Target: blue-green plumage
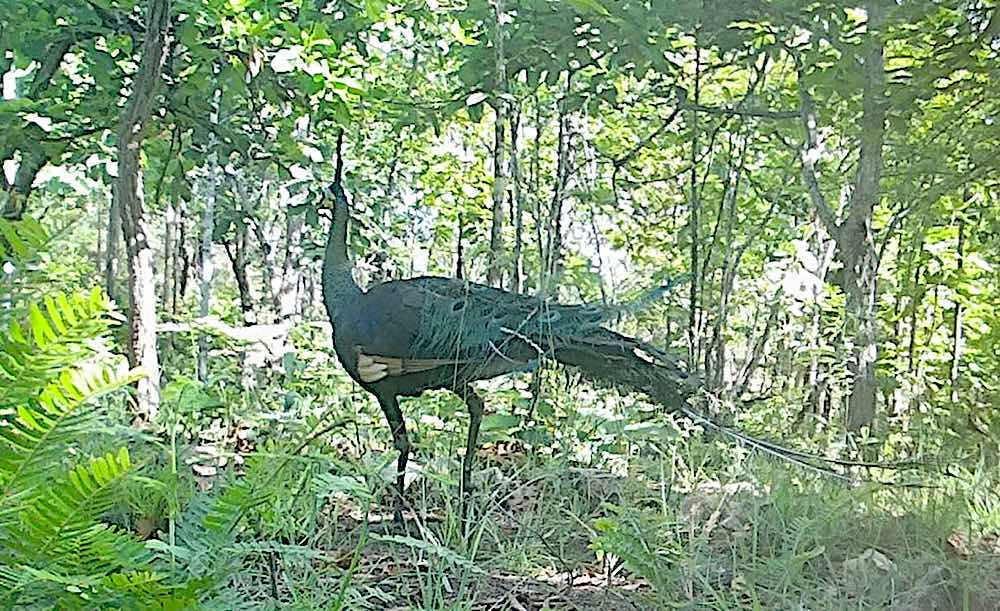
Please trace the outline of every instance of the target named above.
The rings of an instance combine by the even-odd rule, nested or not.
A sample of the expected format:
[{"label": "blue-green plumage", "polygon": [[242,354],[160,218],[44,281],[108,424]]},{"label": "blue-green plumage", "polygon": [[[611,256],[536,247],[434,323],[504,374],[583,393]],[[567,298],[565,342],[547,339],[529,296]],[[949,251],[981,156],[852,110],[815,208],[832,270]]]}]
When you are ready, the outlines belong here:
[{"label": "blue-green plumage", "polygon": [[349,206],[341,182],[342,169],[339,162],[333,188],[334,217],[324,259],[323,278],[324,300],[334,330],[334,347],[343,366],[360,385],[376,396],[392,431],[395,445],[400,452],[398,490],[403,493],[403,473],[410,448],[398,396],[415,396],[428,389],[448,388],[464,398],[470,409],[470,426],[462,477],[463,492],[468,492],[483,404],[470,383],[509,373],[534,369],[547,359],[576,367],[594,381],[641,392],[670,409],[681,405],[690,391],[683,369],[667,353],[603,327],[609,322],[647,307],[677,284],[677,280],[652,289],[631,302],[618,305],[590,304],[562,304],[453,278],[421,277],[387,282],[362,290],[354,280],[346,246]]}]

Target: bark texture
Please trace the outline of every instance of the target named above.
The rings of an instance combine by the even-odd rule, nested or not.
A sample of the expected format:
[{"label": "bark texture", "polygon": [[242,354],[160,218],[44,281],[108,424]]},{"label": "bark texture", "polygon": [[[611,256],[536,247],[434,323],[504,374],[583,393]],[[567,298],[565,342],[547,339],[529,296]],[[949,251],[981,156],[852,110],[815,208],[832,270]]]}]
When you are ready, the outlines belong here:
[{"label": "bark texture", "polygon": [[875,369],[878,356],[876,308],[877,304],[877,253],[872,226],[874,210],[879,201],[886,114],[884,56],[884,44],[881,39],[882,7],[878,0],[867,3],[868,20],[863,62],[862,114],[860,120],[860,153],[857,172],[845,217],[841,222],[838,214],[830,207],[820,188],[816,165],[821,152],[814,104],[804,81],[804,70],[800,67],[799,73],[801,110],[806,136],[806,146],[803,152],[803,179],[817,214],[836,243],[836,256],[844,267],[841,285],[846,295],[846,315],[852,345],[851,366],[853,380],[847,408],[846,423],[848,430],[856,430],[873,422],[876,411],[877,382]]},{"label": "bark texture", "polygon": [[129,309],[130,335],[130,354],[133,364],[143,368],[146,376],[137,383],[138,419],[148,422],[156,417],[160,402],[160,370],[156,339],[157,316],[153,250],[149,240],[150,233],[144,209],[144,199],[140,155],[145,129],[154,107],[155,95],[161,76],[168,44],[170,0],[150,0],[147,10],[146,33],[139,65],[117,134],[118,178],[115,192],[122,221],[122,227],[129,267],[129,285],[131,300]]}]

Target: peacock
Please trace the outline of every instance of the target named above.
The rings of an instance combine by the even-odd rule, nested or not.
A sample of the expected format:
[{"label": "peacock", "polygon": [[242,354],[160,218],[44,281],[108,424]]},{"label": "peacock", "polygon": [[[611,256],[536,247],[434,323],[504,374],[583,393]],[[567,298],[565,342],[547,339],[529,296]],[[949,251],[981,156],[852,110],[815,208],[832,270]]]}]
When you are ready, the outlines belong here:
[{"label": "peacock", "polygon": [[[398,455],[396,484],[400,503],[404,497],[404,475],[411,448],[398,398],[417,396],[430,389],[448,389],[463,399],[469,411],[469,426],[462,466],[460,498],[463,515],[467,506],[484,402],[471,383],[533,368],[548,359],[579,369],[584,376],[599,383],[639,392],[667,408],[682,406],[695,387],[682,365],[664,351],[606,328],[617,317],[645,306],[670,289],[671,284],[657,287],[632,303],[616,306],[597,304],[563,304],[459,279],[427,276],[384,282],[364,290],[355,282],[347,245],[350,210],[342,182],[343,162],[338,158],[334,180],[328,191],[334,211],[325,251],[322,278],[324,304],[332,324],[335,353],[351,378],[376,398],[390,428]],[[401,521],[399,502],[393,517]]]}]

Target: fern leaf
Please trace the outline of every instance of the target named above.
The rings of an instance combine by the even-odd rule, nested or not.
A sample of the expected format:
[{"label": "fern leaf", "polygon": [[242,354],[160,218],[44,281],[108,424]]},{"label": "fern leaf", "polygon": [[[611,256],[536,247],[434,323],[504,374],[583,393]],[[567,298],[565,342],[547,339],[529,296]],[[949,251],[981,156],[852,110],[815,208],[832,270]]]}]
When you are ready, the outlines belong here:
[{"label": "fern leaf", "polygon": [[132,467],[127,450],[123,450],[91,459],[87,465],[77,465],[64,479],[38,498],[22,515],[22,530],[18,547],[29,545],[24,551],[27,556],[51,561],[60,566],[87,566],[92,573],[99,566],[133,566],[148,554],[142,545],[114,527],[95,522],[95,519],[110,509],[113,501],[112,491],[131,473]]},{"label": "fern leaf", "polygon": [[31,304],[26,315],[28,334],[22,322],[15,319],[9,322],[5,333],[0,334],[0,372],[11,381],[0,386],[0,412],[31,400],[56,377],[63,371],[76,365],[94,354],[93,339],[104,334],[110,323],[110,303],[103,293],[90,293],[67,298],[64,294],[45,300],[47,314],[36,304]]},{"label": "fern leaf", "polygon": [[0,420],[5,426],[0,426],[0,506],[6,505],[9,496],[20,490],[47,483],[45,476],[54,464],[59,464],[63,446],[75,440],[75,435],[86,414],[80,414],[80,408],[88,401],[132,383],[141,377],[141,371],[121,365],[116,369],[106,366],[96,366],[74,372],[66,371],[42,391],[34,408],[24,405],[18,406],[15,417],[8,417]]}]

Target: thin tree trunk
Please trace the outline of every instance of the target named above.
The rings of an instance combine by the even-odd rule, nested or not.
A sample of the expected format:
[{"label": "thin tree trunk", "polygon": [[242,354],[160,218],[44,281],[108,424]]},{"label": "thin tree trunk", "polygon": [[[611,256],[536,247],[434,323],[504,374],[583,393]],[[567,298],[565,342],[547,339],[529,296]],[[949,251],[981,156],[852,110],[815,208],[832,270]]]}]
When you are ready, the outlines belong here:
[{"label": "thin tree trunk", "polygon": [[747,138],[743,137],[738,158],[730,162],[725,191],[720,209],[720,221],[724,219],[725,229],[722,245],[723,257],[718,310],[713,327],[711,344],[706,354],[712,357],[705,360],[711,362],[711,367],[706,367],[706,375],[711,388],[723,389],[727,382],[727,349],[725,335],[727,326],[729,301],[733,290],[742,253],[749,247],[749,241],[745,241],[740,248],[733,247],[733,233],[735,224],[736,207],[747,144]]},{"label": "thin tree trunk", "polygon": [[540,166],[542,130],[541,105],[536,94],[534,98],[535,112],[535,138],[531,160],[530,171],[531,175],[530,180],[532,199],[532,210],[534,218],[535,236],[537,246],[539,267],[538,272],[538,278],[536,288],[541,294],[544,290],[548,256],[542,230],[544,224],[542,216],[540,190]]},{"label": "thin tree trunk", "polygon": [[139,65],[117,135],[118,178],[116,192],[129,264],[129,283],[131,299],[129,313],[131,337],[130,352],[132,363],[143,368],[146,375],[137,384],[138,415],[140,420],[151,423],[158,413],[160,401],[159,389],[160,369],[156,341],[157,316],[153,250],[149,240],[149,230],[144,208],[140,154],[146,124],[154,108],[154,96],[159,83],[168,45],[167,32],[169,25],[170,0],[150,0],[146,20],[146,32]]},{"label": "thin tree trunk", "polygon": [[544,266],[545,270],[541,292],[545,295],[551,294],[557,286],[562,267],[562,252],[563,233],[562,226],[563,206],[569,171],[569,129],[567,113],[567,100],[572,92],[572,73],[568,73],[565,91],[558,103],[557,157],[556,178],[549,210],[547,227],[548,233],[546,244],[547,259]]},{"label": "thin tree trunk", "polygon": [[799,62],[798,71],[802,121],[806,135],[806,147],[802,155],[803,179],[818,215],[836,241],[838,257],[844,266],[842,285],[846,294],[845,313],[853,340],[851,364],[853,379],[846,417],[847,430],[856,430],[871,423],[875,417],[877,387],[875,369],[878,356],[876,308],[877,300],[877,255],[872,228],[874,209],[879,200],[886,113],[885,99],[884,46],[880,38],[882,8],[879,0],[867,3],[868,22],[863,77],[860,159],[846,218],[842,223],[822,194],[815,167],[820,151],[816,113],[811,96],[804,81],[804,67]]},{"label": "thin tree trunk", "polygon": [[510,167],[510,173],[513,187],[512,202],[514,221],[514,239],[512,269],[512,290],[519,293],[523,291],[524,285],[523,238],[524,203],[524,195],[522,189],[522,179],[519,158],[519,148],[520,112],[518,108],[514,108],[509,116],[511,136]]},{"label": "thin tree trunk", "polygon": [[[698,185],[697,161],[699,153],[699,131],[698,112],[693,107],[690,112],[691,129],[690,208],[689,232],[691,241],[690,250],[690,268],[692,272],[690,287],[688,336],[689,342],[689,360],[693,367],[700,361],[700,338],[698,309],[699,305],[700,280],[698,272],[700,268],[700,199]],[[700,50],[696,40],[695,53],[694,95],[693,106],[700,104],[700,79],[701,75]]]},{"label": "thin tree trunk", "polygon": [[233,240],[224,242],[224,247],[231,264],[239,295],[241,313],[243,317],[244,327],[254,323],[253,304],[253,299],[248,277],[246,256],[247,230],[245,225],[241,223],[237,225],[236,235]]},{"label": "thin tree trunk", "polygon": [[859,166],[849,214],[844,227],[842,248],[844,252],[846,276],[848,280],[847,311],[854,326],[853,383],[848,405],[847,426],[848,430],[856,430],[871,423],[875,418],[877,385],[875,368],[878,356],[876,311],[877,307],[876,249],[872,227],[874,210],[879,200],[886,113],[884,94],[885,83],[884,60],[884,49],[879,30],[882,20],[880,0],[867,2],[868,18],[868,47],[865,59],[864,89],[862,99],[863,109]]},{"label": "thin tree trunk", "polygon": [[239,220],[232,225],[236,236],[232,242],[223,240],[223,244],[229,257],[239,293],[241,310],[244,326],[249,325],[257,322],[252,293],[249,280],[247,257],[251,222],[254,227],[260,227],[254,217],[256,213],[256,203],[248,187],[250,183],[247,176],[242,176],[230,181],[230,187],[239,201]]},{"label": "thin tree trunk", "polygon": [[[737,383],[733,396],[738,399],[746,393],[750,385],[751,380],[761,361],[768,341],[778,319],[781,304],[780,293],[776,293],[771,302],[767,319],[763,331],[754,343],[747,358],[736,377]],[[752,328],[756,330],[756,314]]]},{"label": "thin tree trunk", "polygon": [[[262,265],[261,269],[262,277],[262,286],[266,288],[267,301],[269,313],[273,318],[271,322],[277,321],[279,317],[281,288],[280,275],[276,273],[277,261],[275,245],[282,241],[282,234],[278,227],[281,218],[268,219],[264,214],[254,222],[253,226],[255,239],[261,252]],[[287,207],[285,207],[285,223],[286,228],[285,235],[287,235],[289,227],[289,220],[287,216]],[[267,206],[266,186],[263,186],[262,200]]]},{"label": "thin tree trunk", "polygon": [[909,335],[907,353],[907,371],[911,374],[915,374],[916,360],[916,340],[918,328],[918,314],[922,304],[922,300],[923,292],[920,286],[921,278],[923,270],[919,263],[914,276],[914,286],[911,298],[909,317]]},{"label": "thin tree trunk", "polygon": [[[38,173],[55,157],[62,152],[52,147],[44,148],[33,142],[24,150],[12,184],[8,184],[4,177],[6,195],[0,214],[0,218],[21,219],[27,208],[27,201]],[[68,36],[52,43],[47,50],[45,57],[36,71],[27,95],[29,100],[37,100],[48,89],[64,58],[71,48],[74,39]],[[3,151],[1,162],[8,158],[8,151]],[[12,149],[9,155],[13,155]]]},{"label": "thin tree trunk", "polygon": [[[950,395],[952,403],[957,403],[959,399],[959,380],[963,333],[963,312],[959,297],[957,294],[954,299],[952,334],[952,348],[950,374]],[[958,222],[957,260],[957,278],[959,282],[962,280],[964,263],[965,222],[961,218]]]},{"label": "thin tree trunk", "polygon": [[163,259],[163,279],[161,295],[161,309],[169,311],[174,288],[174,268],[176,264],[175,247],[174,243],[175,237],[176,210],[173,198],[168,198],[165,211],[164,228]]},{"label": "thin tree trunk", "polygon": [[102,231],[101,224],[105,217],[104,204],[103,200],[98,199],[97,204],[97,217],[96,246],[94,268],[97,273],[103,273],[104,265],[104,238],[105,232]]},{"label": "thin tree trunk", "polygon": [[108,210],[106,246],[103,266],[104,276],[104,287],[109,297],[118,301],[117,296],[118,258],[121,239],[122,223],[119,198],[114,194],[117,190],[117,181],[111,184],[112,195]]},{"label": "thin tree trunk", "polygon": [[464,231],[465,231],[463,215],[460,211],[457,216],[456,248],[455,267],[454,276],[458,279],[464,278]]},{"label": "thin tree trunk", "polygon": [[[822,328],[822,317],[823,309],[820,299],[824,288],[818,284],[813,286],[812,297],[812,315],[810,325],[807,350],[810,355],[810,361],[807,380],[807,386],[809,397],[807,404],[811,406],[813,413],[818,414],[821,408],[820,367],[820,357],[819,350]],[[830,238],[825,245],[820,237],[820,245],[823,249],[822,259],[816,273],[817,278],[824,279],[833,261],[836,248],[836,242]],[[823,223],[817,223],[820,227]]]},{"label": "thin tree trunk", "polygon": [[506,126],[505,104],[497,103],[494,136],[493,170],[494,175],[492,216],[490,234],[490,242],[487,265],[487,284],[502,289],[504,260],[503,230],[505,223],[505,215],[506,185],[507,181],[505,156],[506,140],[505,130]]},{"label": "thin tree trunk", "polygon": [[493,164],[493,203],[489,252],[487,266],[487,284],[501,289],[503,284],[504,258],[503,233],[505,222],[505,208],[507,188],[507,165],[505,159],[507,112],[508,104],[504,96],[507,92],[506,61],[504,50],[503,16],[504,17],[503,0],[494,0],[493,5],[495,13],[493,38],[499,94],[493,104],[495,109]]},{"label": "thin tree trunk", "polygon": [[190,274],[190,257],[187,247],[186,203],[180,199],[177,203],[178,236],[176,242],[176,257],[174,287],[171,304],[173,313],[179,311],[179,306],[185,298]]},{"label": "thin tree trunk", "polygon": [[302,215],[286,215],[285,245],[281,271],[278,299],[278,319],[280,323],[294,319],[301,309],[298,293],[302,280],[303,274],[297,263],[301,249],[301,244],[304,220]]},{"label": "thin tree trunk", "polygon": [[598,170],[596,154],[591,144],[585,141],[583,145],[583,151],[585,159],[586,176],[586,186],[588,194],[588,210],[589,222],[597,264],[598,284],[602,302],[605,306],[609,303],[608,293],[605,283],[605,266],[603,258],[601,236],[598,226],[596,206],[594,204],[594,192],[597,186]]},{"label": "thin tree trunk", "polygon": [[[214,227],[214,217],[218,185],[217,180],[218,171],[217,154],[213,151],[209,157],[207,184],[201,221],[200,248],[199,293],[199,317],[206,317],[210,314],[212,293],[212,284],[214,273],[214,263],[212,251]],[[203,332],[198,339],[197,375],[200,381],[205,382],[208,378],[208,338]],[[214,142],[210,142],[210,146],[214,148]]]},{"label": "thin tree trunk", "polygon": [[304,273],[300,275],[301,279],[300,288],[298,293],[296,303],[299,304],[295,315],[301,318],[307,314],[307,306],[311,304],[322,304],[322,284],[315,281],[315,275],[310,273]]}]

